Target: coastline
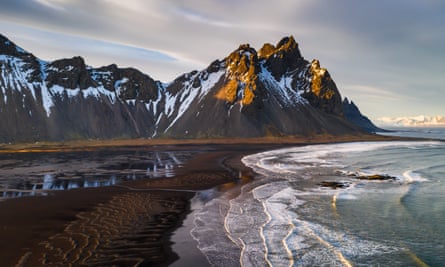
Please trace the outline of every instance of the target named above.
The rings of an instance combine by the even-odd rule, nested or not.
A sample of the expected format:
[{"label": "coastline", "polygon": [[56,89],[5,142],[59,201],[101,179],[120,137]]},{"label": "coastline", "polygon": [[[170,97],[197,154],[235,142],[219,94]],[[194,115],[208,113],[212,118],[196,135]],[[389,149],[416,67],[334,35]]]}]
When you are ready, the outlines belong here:
[{"label": "coastline", "polygon": [[[175,230],[181,226],[184,219],[190,212],[190,200],[197,191],[208,189],[225,183],[236,182],[241,165],[237,163],[237,172],[229,168],[225,162],[233,162],[227,158],[252,149],[238,146],[228,146],[216,147],[205,145],[196,146],[164,146],[144,149],[154,149],[158,151],[183,150],[191,150],[199,152],[182,166],[176,168],[176,176],[169,178],[156,178],[124,182],[118,185],[95,188],[84,188],[61,191],[52,191],[46,196],[32,196],[8,199],[0,202],[0,230],[1,262],[7,266],[41,266],[47,264],[65,264],[72,262],[79,264],[111,264],[136,265],[142,259],[151,266],[167,266],[176,260],[177,256],[171,249],[170,237]],[[112,251],[128,247],[121,254],[129,254],[138,251],[139,257],[131,257],[123,262],[109,257]],[[103,255],[94,255],[94,261],[91,255],[98,249]],[[134,242],[121,243],[122,239],[137,240]],[[151,248],[144,252],[143,246]],[[138,248],[136,243],[145,244]]]},{"label": "coastline", "polygon": [[[222,140],[193,143],[153,143],[153,140],[136,140],[99,142],[81,146],[77,143],[63,144],[35,144],[31,147],[23,145],[3,145],[0,150],[4,153],[45,152],[97,149],[114,150],[133,148],[164,151],[177,150],[191,150],[199,152],[183,165],[175,170],[176,175],[171,178],[160,178],[127,182],[114,186],[51,192],[48,196],[15,198],[0,202],[0,231],[2,249],[0,259],[8,266],[12,266],[21,261],[22,266],[36,266],[51,263],[67,263],[114,264],[133,265],[144,259],[151,266],[168,266],[178,259],[172,248],[171,240],[172,234],[182,227],[185,218],[190,212],[190,201],[197,191],[218,187],[231,186],[243,175],[253,176],[253,172],[242,164],[241,158],[248,154],[295,145],[358,141],[383,141],[400,140],[404,138],[374,136],[370,135],[365,138],[349,138],[285,139],[276,139],[268,143],[261,143],[266,140],[251,140],[247,143],[236,139],[224,144]],[[125,260],[109,257],[116,249],[128,256]],[[143,250],[138,244],[149,245],[150,250]],[[103,254],[92,256],[97,251]]]},{"label": "coastline", "polygon": [[60,152],[67,151],[88,151],[100,149],[106,150],[109,149],[119,149],[133,147],[160,147],[164,149],[178,147],[211,145],[213,146],[236,145],[300,145],[342,142],[365,141],[380,141],[403,140],[424,140],[424,138],[414,138],[391,136],[387,136],[372,134],[361,134],[359,135],[343,135],[339,136],[327,135],[316,135],[308,137],[300,137],[296,136],[290,137],[283,136],[283,137],[245,138],[224,138],[202,139],[133,139],[87,140],[53,141],[14,143],[0,143],[0,153]]}]

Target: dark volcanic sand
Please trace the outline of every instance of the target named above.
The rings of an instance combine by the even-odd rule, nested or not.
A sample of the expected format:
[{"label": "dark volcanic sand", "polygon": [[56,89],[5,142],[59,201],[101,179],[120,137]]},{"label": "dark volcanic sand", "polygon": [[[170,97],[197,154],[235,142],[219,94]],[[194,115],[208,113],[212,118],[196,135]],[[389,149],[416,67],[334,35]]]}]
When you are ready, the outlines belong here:
[{"label": "dark volcanic sand", "polygon": [[[0,202],[0,261],[2,266],[41,266],[45,265],[60,266],[76,265],[103,266],[115,265],[120,266],[166,266],[179,259],[171,249],[170,239],[172,232],[180,226],[190,210],[190,201],[195,191],[211,188],[225,183],[236,182],[241,172],[250,172],[240,162],[241,156],[271,147],[266,145],[247,146],[243,145],[187,145],[185,146],[166,146],[151,148],[160,151],[194,151],[191,157],[180,167],[176,167],[174,177],[168,178],[147,179],[123,182],[118,185],[98,188],[87,188],[50,192],[48,196],[14,198]],[[196,262],[205,262],[204,257],[194,246],[189,250],[196,257]],[[191,236],[184,243],[187,247],[194,242]]]}]

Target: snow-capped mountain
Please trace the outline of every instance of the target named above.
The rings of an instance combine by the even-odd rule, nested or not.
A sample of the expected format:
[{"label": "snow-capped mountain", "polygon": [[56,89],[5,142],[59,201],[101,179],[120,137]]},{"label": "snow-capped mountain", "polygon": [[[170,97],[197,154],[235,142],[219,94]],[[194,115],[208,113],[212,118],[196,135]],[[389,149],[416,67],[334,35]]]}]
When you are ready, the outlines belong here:
[{"label": "snow-capped mountain", "polygon": [[256,137],[269,136],[360,133],[358,126],[350,122],[343,112],[344,106],[339,91],[326,69],[322,68],[317,60],[309,62],[303,58],[293,37],[285,37],[276,46],[267,43],[258,51],[247,45],[242,45],[223,60],[216,60],[205,69],[184,74],[168,84],[164,84],[135,69],[129,68],[123,69],[113,65],[97,68],[87,66],[81,56],[49,62],[41,60],[16,45],[0,34],[0,142],[94,138],[167,138]]},{"label": "snow-capped mountain", "polygon": [[418,115],[420,116],[408,117],[382,117],[377,119],[376,123],[385,127],[445,127],[445,117],[441,116],[430,116]]}]

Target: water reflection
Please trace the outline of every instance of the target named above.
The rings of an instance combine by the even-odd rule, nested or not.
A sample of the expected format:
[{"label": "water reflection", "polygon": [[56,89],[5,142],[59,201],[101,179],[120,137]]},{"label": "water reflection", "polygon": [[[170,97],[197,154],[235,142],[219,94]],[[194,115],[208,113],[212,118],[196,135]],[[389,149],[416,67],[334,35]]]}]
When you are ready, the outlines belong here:
[{"label": "water reflection", "polygon": [[240,192],[241,186],[253,181],[253,176],[251,173],[239,172],[238,175],[238,180],[226,183],[220,185],[206,190],[202,190],[196,193],[196,197],[201,203],[205,203],[220,196],[224,194],[230,199],[235,198]]},{"label": "water reflection", "polygon": [[155,178],[170,177],[175,176],[175,169],[184,163],[191,156],[192,152],[151,152],[143,151],[109,152],[82,152],[54,153],[6,154],[0,154],[0,198],[8,198],[28,196],[45,195],[52,190],[68,190],[80,188],[101,187],[114,185],[124,181]]}]

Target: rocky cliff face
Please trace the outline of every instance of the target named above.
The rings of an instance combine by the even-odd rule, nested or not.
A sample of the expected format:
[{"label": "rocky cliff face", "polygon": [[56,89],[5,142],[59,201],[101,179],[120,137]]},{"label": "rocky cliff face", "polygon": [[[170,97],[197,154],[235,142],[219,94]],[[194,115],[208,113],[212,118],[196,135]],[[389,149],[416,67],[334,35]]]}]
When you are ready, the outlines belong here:
[{"label": "rocky cliff face", "polygon": [[[298,46],[293,37],[285,37],[275,46],[271,44],[265,44],[258,52],[248,45],[242,45],[223,60],[215,61],[205,71],[195,73],[199,75],[204,74],[204,82],[210,80],[206,87],[206,93],[197,98],[190,99],[190,108],[174,123],[168,128],[167,135],[177,137],[185,135],[211,137],[218,136],[251,137],[293,135],[307,135],[328,133],[333,134],[343,134],[357,131],[357,127],[344,120],[341,96],[327,70],[320,68],[318,61],[308,62],[301,56]],[[197,127],[197,122],[202,123],[205,127]]]},{"label": "rocky cliff face", "polygon": [[162,88],[161,84],[154,81],[149,77],[134,69],[119,69],[113,65],[97,69],[86,66],[84,60],[78,57],[47,62],[40,60],[3,37],[0,40],[0,64],[1,68],[0,83],[0,142],[47,140],[63,140],[67,139],[129,137],[148,136],[153,130],[153,124],[150,120],[152,113],[145,109],[138,108],[135,102],[156,98]]},{"label": "rocky cliff face", "polygon": [[380,128],[373,124],[366,116],[362,115],[359,109],[354,103],[354,102],[348,100],[348,98],[343,99],[343,104],[344,116],[347,120],[356,125],[364,131],[371,133],[381,132],[385,132],[386,130]]},{"label": "rocky cliff face", "polygon": [[358,133],[360,129],[344,117],[344,108],[339,91],[326,69],[322,68],[317,60],[309,62],[303,58],[293,37],[286,37],[276,45],[266,44],[258,51],[247,45],[242,45],[223,60],[216,60],[205,69],[184,74],[168,84],[164,84],[132,68],[123,69],[113,65],[97,68],[88,67],[81,57],[45,62],[20,48],[0,34],[0,142],[79,139],[88,138],[130,138],[141,137],[152,138],[163,137],[186,138],[239,137],[254,137],[292,135],[335,134]]}]

